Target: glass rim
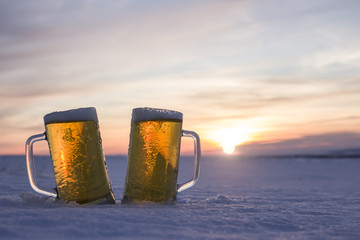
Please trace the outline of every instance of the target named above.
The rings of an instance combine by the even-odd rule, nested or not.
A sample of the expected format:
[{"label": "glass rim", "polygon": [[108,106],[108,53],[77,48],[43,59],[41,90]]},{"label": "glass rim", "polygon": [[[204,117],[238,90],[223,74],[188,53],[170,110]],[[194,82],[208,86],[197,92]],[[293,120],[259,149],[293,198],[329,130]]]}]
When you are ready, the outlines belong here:
[{"label": "glass rim", "polygon": [[97,114],[95,107],[86,107],[88,108],[83,108],[73,109],[62,111],[56,111],[45,115],[44,117],[44,121],[45,125],[50,123],[59,122],[66,122],[87,121],[93,121],[97,123],[98,123],[98,119]]},{"label": "glass rim", "polygon": [[181,112],[173,110],[157,108],[144,107],[140,107],[138,108],[134,108],[132,111],[132,122],[144,121],[155,120],[162,120],[160,119],[169,120],[178,120],[182,121],[183,119],[183,115]]}]

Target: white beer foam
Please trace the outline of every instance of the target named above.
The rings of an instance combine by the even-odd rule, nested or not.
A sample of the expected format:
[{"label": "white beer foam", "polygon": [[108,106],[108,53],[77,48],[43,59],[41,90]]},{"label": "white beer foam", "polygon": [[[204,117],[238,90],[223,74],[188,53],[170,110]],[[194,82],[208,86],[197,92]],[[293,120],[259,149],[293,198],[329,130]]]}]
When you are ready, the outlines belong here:
[{"label": "white beer foam", "polygon": [[163,119],[182,120],[184,115],[180,112],[171,110],[164,109],[150,108],[146,107],[144,108],[137,108],[133,109],[132,114],[132,122],[143,121],[156,120]]},{"label": "white beer foam", "polygon": [[98,120],[96,110],[93,106],[88,108],[83,108],[75,109],[64,111],[59,111],[50,113],[44,116],[44,120],[45,124],[53,122],[57,122],[76,121],[93,121],[98,122]]}]

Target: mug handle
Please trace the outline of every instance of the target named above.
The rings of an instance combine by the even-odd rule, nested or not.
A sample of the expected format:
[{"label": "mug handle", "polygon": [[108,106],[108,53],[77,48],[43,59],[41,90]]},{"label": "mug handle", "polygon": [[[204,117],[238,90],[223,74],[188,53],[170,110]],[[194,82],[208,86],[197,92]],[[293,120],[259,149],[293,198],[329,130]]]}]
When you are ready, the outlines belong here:
[{"label": "mug handle", "polygon": [[200,139],[197,133],[196,133],[192,131],[182,130],[182,137],[191,137],[194,141],[194,153],[195,163],[193,177],[191,180],[182,184],[178,184],[177,187],[177,191],[178,193],[183,191],[192,187],[196,184],[199,179],[200,170],[201,152],[200,143]]},{"label": "mug handle", "polygon": [[46,140],[46,136],[43,132],[43,134],[40,134],[34,135],[28,138],[25,145],[25,152],[26,156],[27,170],[30,184],[33,190],[36,192],[44,195],[53,197],[57,197],[57,194],[52,192],[45,188],[43,188],[38,185],[35,168],[34,164],[33,151],[33,143],[39,141]]}]

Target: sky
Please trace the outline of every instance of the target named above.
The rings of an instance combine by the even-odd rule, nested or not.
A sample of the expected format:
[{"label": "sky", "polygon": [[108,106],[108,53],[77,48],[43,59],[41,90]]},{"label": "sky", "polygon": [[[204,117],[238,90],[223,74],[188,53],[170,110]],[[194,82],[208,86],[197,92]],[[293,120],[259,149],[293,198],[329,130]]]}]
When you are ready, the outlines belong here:
[{"label": "sky", "polygon": [[[40,1],[0,1],[0,154],[23,154],[25,141],[31,135],[44,132],[43,116],[51,112],[91,106],[96,107],[105,154],[126,154],[128,149],[131,115],[131,109],[138,107],[151,107],[177,110],[184,114],[183,129],[195,131],[200,135],[203,154],[212,154],[226,152],[236,154],[285,154],[308,153],[360,148],[360,3],[356,0],[319,0],[313,1],[277,0],[249,1],[245,0],[153,1],[103,1],[95,0],[63,1],[58,0]],[[49,152],[45,142],[35,145],[36,153],[42,154]],[[192,142],[184,139],[182,145],[184,154],[192,152]]]}]

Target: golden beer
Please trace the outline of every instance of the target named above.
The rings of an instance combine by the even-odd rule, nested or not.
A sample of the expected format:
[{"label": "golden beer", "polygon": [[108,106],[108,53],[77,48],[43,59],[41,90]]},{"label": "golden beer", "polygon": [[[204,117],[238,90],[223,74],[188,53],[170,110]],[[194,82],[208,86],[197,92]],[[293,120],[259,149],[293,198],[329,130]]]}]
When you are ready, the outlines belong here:
[{"label": "golden beer", "polygon": [[[95,108],[90,107],[50,113],[44,116],[45,127],[46,131],[43,133],[30,136],[27,140],[25,146],[26,163],[29,180],[30,185],[35,192],[51,197],[56,197],[64,200],[68,202],[74,201],[80,204],[95,204],[116,203],[111,187],[102,148],[97,115]],[[43,187],[38,184],[35,170],[33,148],[34,142],[47,140],[49,146],[57,187],[54,189],[48,189]]]},{"label": "golden beer", "polygon": [[107,173],[107,169],[102,150],[100,134],[98,128],[98,123],[94,121],[70,121],[68,122],[51,122],[45,124],[47,138],[53,163],[55,177],[57,188],[58,197],[67,201],[75,201],[80,204],[99,201],[106,203],[115,203]]},{"label": "golden beer", "polygon": [[180,119],[154,119],[148,120],[132,121],[131,126],[127,171],[124,194],[122,202],[137,200],[141,200],[158,202],[167,201],[175,201],[177,192],[178,163],[180,151],[180,142],[182,131],[182,114]]}]

